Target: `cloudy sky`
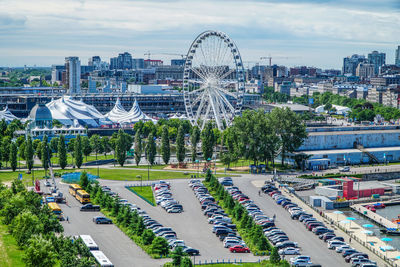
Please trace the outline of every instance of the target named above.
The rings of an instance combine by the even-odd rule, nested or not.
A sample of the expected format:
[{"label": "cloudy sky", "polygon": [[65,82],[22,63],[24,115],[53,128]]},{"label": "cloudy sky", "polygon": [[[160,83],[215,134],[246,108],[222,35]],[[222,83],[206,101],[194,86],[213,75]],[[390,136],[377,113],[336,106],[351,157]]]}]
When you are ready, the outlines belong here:
[{"label": "cloudy sky", "polygon": [[183,1],[167,0],[45,0],[0,0],[0,66],[19,66],[28,65],[49,66],[53,64],[62,64],[65,56],[80,56],[83,64],[87,64],[88,58],[96,54],[107,60],[121,52],[128,51],[135,57],[147,57],[143,54],[150,50],[152,58],[171,59],[165,53],[185,54],[194,38],[203,31],[210,29],[224,31],[235,41],[242,55],[243,61],[259,61],[260,56],[272,56],[272,63],[290,65],[306,65],[327,68],[341,68],[343,57],[356,53],[366,54],[373,50],[387,52],[387,63],[393,63],[395,50],[400,43],[400,0],[228,0],[224,1],[212,0]]}]

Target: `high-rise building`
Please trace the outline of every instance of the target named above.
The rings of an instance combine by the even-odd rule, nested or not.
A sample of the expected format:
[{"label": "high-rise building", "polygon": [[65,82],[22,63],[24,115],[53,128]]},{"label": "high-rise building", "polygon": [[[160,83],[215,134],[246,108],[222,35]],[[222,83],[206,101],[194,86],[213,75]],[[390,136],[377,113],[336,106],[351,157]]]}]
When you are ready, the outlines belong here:
[{"label": "high-rise building", "polygon": [[397,50],[396,48],[395,61],[395,65],[399,67],[400,67],[400,46],[398,46]]},{"label": "high-rise building", "polygon": [[56,82],[58,83],[62,81],[62,72],[65,71],[65,66],[63,65],[52,65],[52,76],[51,80],[52,84],[56,83]]},{"label": "high-rise building", "polygon": [[81,70],[80,61],[78,57],[66,57],[65,59],[66,79],[66,84],[70,94],[80,94],[80,82]]},{"label": "high-rise building", "polygon": [[369,78],[375,76],[375,68],[374,64],[362,63],[361,63],[357,66],[356,71],[356,76],[360,77],[360,79]]},{"label": "high-rise building", "polygon": [[373,51],[373,52],[368,54],[368,62],[371,64],[373,64],[375,69],[374,70],[375,75],[378,75],[381,66],[385,65],[386,54],[384,53],[380,53],[377,51]]},{"label": "high-rise building", "polygon": [[89,59],[88,64],[88,66],[95,66],[101,62],[101,60],[100,56],[93,56],[93,57]]},{"label": "high-rise building", "polygon": [[110,58],[110,70],[118,69],[118,58],[116,57],[112,57],[114,58]]},{"label": "high-rise building", "polygon": [[130,53],[126,52],[122,53],[121,52],[118,56],[118,69],[132,69],[132,57]]},{"label": "high-rise building", "polygon": [[359,55],[355,54],[350,57],[347,57],[343,59],[343,74],[347,74],[356,75],[356,70],[357,66],[361,63],[366,63],[367,60],[366,59],[364,55]]},{"label": "high-rise building", "polygon": [[132,61],[132,68],[135,69],[144,69],[144,59],[142,58],[133,58]]},{"label": "high-rise building", "polygon": [[183,66],[185,65],[185,61],[187,60],[184,59],[171,59],[171,66]]}]

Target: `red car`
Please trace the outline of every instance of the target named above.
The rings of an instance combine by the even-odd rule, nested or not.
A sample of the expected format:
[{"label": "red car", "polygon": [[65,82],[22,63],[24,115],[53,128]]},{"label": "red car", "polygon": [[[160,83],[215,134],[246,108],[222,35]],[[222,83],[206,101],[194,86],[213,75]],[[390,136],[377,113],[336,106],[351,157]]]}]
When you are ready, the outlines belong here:
[{"label": "red car", "polygon": [[236,246],[233,246],[229,248],[230,252],[235,253],[250,253],[250,252],[249,248],[239,245],[234,245]]}]

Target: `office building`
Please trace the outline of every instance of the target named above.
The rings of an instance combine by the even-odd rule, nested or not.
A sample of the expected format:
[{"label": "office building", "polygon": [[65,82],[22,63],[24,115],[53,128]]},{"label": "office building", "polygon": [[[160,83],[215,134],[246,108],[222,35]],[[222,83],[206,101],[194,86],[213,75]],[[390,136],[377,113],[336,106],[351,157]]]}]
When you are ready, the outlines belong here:
[{"label": "office building", "polygon": [[370,78],[371,77],[376,76],[375,73],[375,68],[374,64],[362,63],[361,63],[357,66],[356,71],[356,76],[360,77],[360,79]]},{"label": "office building", "polygon": [[396,48],[395,61],[395,65],[399,67],[400,67],[400,46],[398,46],[397,50]]},{"label": "office building", "polygon": [[126,52],[122,53],[121,53],[116,57],[110,58],[110,68],[111,70],[115,69],[119,69],[128,70],[132,69],[132,57],[130,53]]},{"label": "office building", "polygon": [[63,65],[52,65],[51,81],[52,83],[53,84],[57,82],[58,83],[62,82],[62,74],[64,70],[65,72],[65,66]]},{"label": "office building", "polygon": [[133,58],[132,61],[132,68],[135,69],[144,69],[144,59],[142,58]]},{"label": "office building", "polygon": [[385,53],[380,53],[377,51],[373,51],[373,52],[368,54],[368,63],[372,64],[374,67],[374,71],[376,77],[379,73],[380,67],[384,65],[385,65],[386,55]]},{"label": "office building", "polygon": [[185,61],[187,60],[184,59],[171,59],[171,66],[183,66],[185,65]]},{"label": "office building", "polygon": [[350,57],[347,57],[343,59],[343,70],[342,68],[343,74],[347,74],[356,75],[356,70],[357,66],[361,63],[366,63],[367,60],[364,55],[359,55],[355,54]]},{"label": "office building", "polygon": [[81,68],[80,61],[78,57],[66,57],[65,59],[66,79],[66,84],[70,94],[80,94],[80,84]]},{"label": "office building", "polygon": [[94,57],[90,58],[88,62],[88,66],[94,66],[99,63],[101,62],[101,60],[100,56],[92,56]]}]

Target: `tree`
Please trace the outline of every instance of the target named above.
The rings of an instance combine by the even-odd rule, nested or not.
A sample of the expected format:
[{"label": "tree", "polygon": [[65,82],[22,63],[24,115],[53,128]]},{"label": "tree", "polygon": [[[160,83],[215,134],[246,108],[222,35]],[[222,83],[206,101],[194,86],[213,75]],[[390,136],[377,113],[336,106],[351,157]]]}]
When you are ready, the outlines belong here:
[{"label": "tree", "polygon": [[182,124],[180,127],[179,125],[178,131],[176,143],[176,156],[179,163],[182,163],[185,159],[185,153],[186,153],[185,149],[184,130]]},{"label": "tree", "polygon": [[178,246],[178,248],[177,246],[173,252],[172,257],[173,260],[172,263],[173,266],[181,266],[182,259],[183,255],[183,251],[182,247]]},{"label": "tree", "polygon": [[327,103],[326,105],[325,103],[324,110],[327,111],[328,114],[330,112],[332,108],[332,104],[331,103]]},{"label": "tree", "polygon": [[28,170],[31,171],[33,167],[34,162],[33,158],[34,154],[33,148],[32,139],[30,135],[28,135],[26,143],[25,151],[25,155],[26,163]]},{"label": "tree", "polygon": [[143,145],[142,144],[142,140],[141,133],[138,129],[135,134],[135,141],[134,154],[136,165],[138,166],[140,162],[142,154]]},{"label": "tree", "polygon": [[192,128],[192,132],[190,138],[192,151],[191,155],[192,161],[193,163],[196,159],[197,155],[197,145],[200,140],[200,131],[197,125]]},{"label": "tree", "polygon": [[118,136],[117,138],[115,154],[116,154],[117,162],[122,166],[124,165],[126,158],[126,141],[124,132],[120,129],[118,132]]},{"label": "tree", "polygon": [[26,146],[26,142],[24,141],[18,148],[18,153],[20,158],[26,160],[25,154]]},{"label": "tree", "polygon": [[163,255],[163,256],[168,254],[168,243],[166,239],[162,237],[157,236],[153,241],[151,247],[151,252],[154,254]]},{"label": "tree", "polygon": [[50,141],[50,149],[52,153],[58,153],[58,137],[53,137]]},{"label": "tree", "polygon": [[90,142],[92,150],[94,151],[96,156],[96,161],[97,159],[97,155],[98,153],[102,153],[101,147],[101,140],[99,135],[95,134],[96,135],[92,135],[90,139]]},{"label": "tree", "polygon": [[212,158],[213,152],[213,148],[215,144],[215,140],[212,124],[210,120],[206,125],[201,134],[202,146],[203,155],[205,160],[213,159]]},{"label": "tree", "polygon": [[59,164],[61,168],[61,169],[65,169],[65,168],[67,165],[67,153],[66,148],[65,139],[64,135],[60,135],[58,142],[58,148],[59,160]]},{"label": "tree", "polygon": [[271,111],[271,116],[276,125],[277,133],[280,138],[282,146],[281,154],[282,164],[283,166],[287,153],[292,153],[303,144],[304,141],[307,136],[306,127],[303,123],[299,123],[300,119],[299,116],[288,108],[276,108]]},{"label": "tree", "polygon": [[45,175],[47,172],[48,167],[49,169],[49,163],[50,159],[49,154],[50,153],[49,150],[48,139],[47,135],[44,135],[43,140],[41,144],[41,157],[42,165],[45,170]]},{"label": "tree", "polygon": [[35,139],[33,142],[33,148],[36,153],[37,149],[38,145],[42,142],[38,139]]},{"label": "tree", "polygon": [[87,186],[89,185],[89,181],[88,176],[85,170],[80,176],[80,184],[82,188],[86,190]]},{"label": "tree", "polygon": [[15,171],[17,168],[17,156],[18,150],[17,146],[15,142],[12,142],[10,148],[9,157],[10,161],[10,165],[13,171]]},{"label": "tree", "polygon": [[[89,138],[87,136],[83,136],[82,139],[82,151],[84,156],[85,156],[87,162],[87,156],[89,156],[92,150],[92,149]],[[97,157],[97,154],[96,155]]]},{"label": "tree", "polygon": [[2,157],[3,161],[5,161],[7,168],[7,162],[9,162],[10,158],[10,152],[9,154],[11,142],[11,137],[9,136],[4,136],[4,137],[2,141],[2,145],[1,149],[3,153],[2,152]]},{"label": "tree", "polygon": [[224,153],[221,152],[220,158],[223,164],[227,165],[228,170],[230,168],[230,164],[237,161],[239,159],[238,152],[236,148],[236,138],[235,131],[231,128],[227,128],[223,133],[222,139],[227,151],[223,152]]},{"label": "tree", "polygon": [[36,155],[41,161],[42,157],[42,142],[39,142],[37,145],[37,147],[35,151],[36,153]]},{"label": "tree", "polygon": [[150,245],[153,241],[155,237],[155,235],[153,231],[149,229],[147,229],[143,231],[142,236],[143,244],[146,245]]},{"label": "tree", "polygon": [[25,262],[27,267],[43,267],[54,266],[56,263],[57,256],[54,251],[54,247],[52,243],[48,240],[44,239],[41,235],[37,236],[34,236],[29,240],[27,248],[25,251],[25,255],[22,257]]},{"label": "tree", "polygon": [[156,147],[155,138],[152,132],[148,135],[147,145],[146,143],[146,158],[150,165],[153,165],[155,160],[156,154]]},{"label": "tree", "polygon": [[21,247],[25,246],[30,238],[35,234],[38,234],[41,230],[42,225],[41,224],[38,217],[30,211],[24,211],[18,214],[13,220],[10,226],[10,231],[13,236],[17,242],[17,244]]},{"label": "tree", "polygon": [[192,267],[193,265],[193,264],[190,258],[188,257],[184,257],[182,260],[180,267]]},{"label": "tree", "polygon": [[169,137],[168,126],[167,125],[163,125],[162,127],[161,144],[161,152],[162,158],[165,164],[168,164],[170,159],[170,142]]},{"label": "tree", "polygon": [[270,257],[270,262],[275,264],[280,262],[281,259],[279,253],[278,254],[278,249],[275,247],[273,247],[272,250]]},{"label": "tree", "polygon": [[102,150],[104,154],[105,158],[107,154],[107,153],[111,152],[111,145],[108,137],[102,137],[101,140]]},{"label": "tree", "polygon": [[3,136],[5,135],[5,132],[7,128],[7,123],[4,118],[0,121],[0,135]]},{"label": "tree", "polygon": [[81,137],[79,134],[76,138],[74,146],[74,155],[75,163],[78,168],[80,168],[83,162],[82,146],[82,142]]}]

